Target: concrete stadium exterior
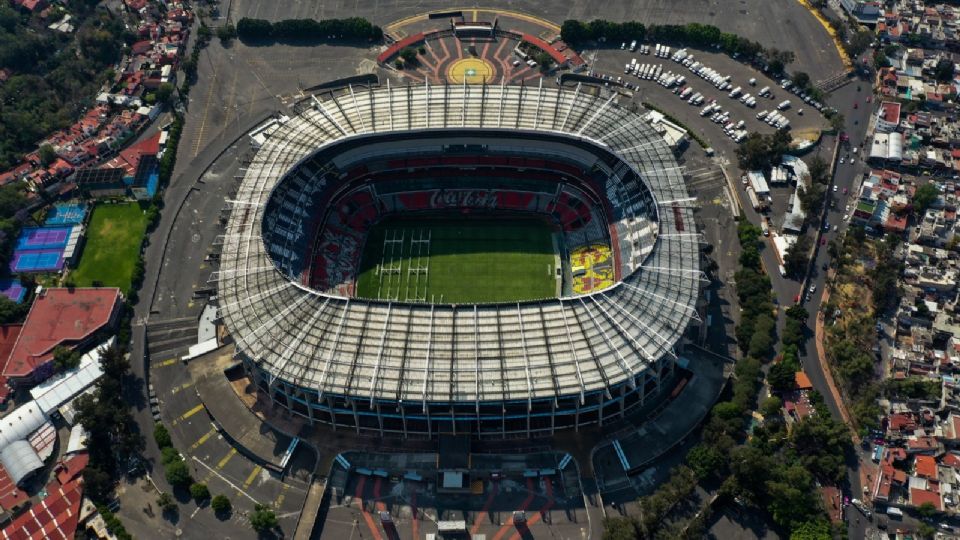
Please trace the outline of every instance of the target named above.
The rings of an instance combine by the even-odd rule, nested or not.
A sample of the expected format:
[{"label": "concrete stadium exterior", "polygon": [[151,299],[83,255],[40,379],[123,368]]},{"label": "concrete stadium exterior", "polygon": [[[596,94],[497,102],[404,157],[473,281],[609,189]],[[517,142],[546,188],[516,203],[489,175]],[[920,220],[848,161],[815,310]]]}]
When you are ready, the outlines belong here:
[{"label": "concrete stadium exterior", "polygon": [[[534,86],[465,86],[350,88],[324,99],[311,98],[269,135],[249,165],[234,200],[223,239],[218,280],[218,313],[234,340],[246,371],[271,401],[312,422],[369,432],[431,437],[439,433],[471,433],[484,438],[531,436],[608,422],[667,394],[685,331],[694,320],[702,275],[692,205],[674,156],[662,138],[636,114],[578,87],[569,89]],[[367,300],[313,286],[307,277],[316,224],[339,185],[369,173],[367,164],[392,162],[418,155],[447,156],[451,152],[501,159],[561,175],[580,170],[584,179],[568,181],[596,188],[616,258],[617,284],[600,292],[505,304],[453,304]],[[456,200],[486,198],[466,195]]]}]

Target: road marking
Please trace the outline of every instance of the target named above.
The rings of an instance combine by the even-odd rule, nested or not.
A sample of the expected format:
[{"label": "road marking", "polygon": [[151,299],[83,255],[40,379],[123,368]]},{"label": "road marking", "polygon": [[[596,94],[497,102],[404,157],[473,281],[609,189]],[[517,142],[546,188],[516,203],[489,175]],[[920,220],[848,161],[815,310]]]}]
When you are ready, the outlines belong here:
[{"label": "road marking", "polygon": [[211,78],[209,83],[210,87],[205,101],[203,114],[197,135],[196,143],[194,149],[194,157],[198,155],[203,138],[203,134],[209,110],[211,100],[216,87],[217,75],[215,69],[213,75]]},{"label": "road marking", "polygon": [[207,433],[202,436],[195,442],[190,446],[190,451],[196,450],[197,448],[209,439],[212,435],[216,433],[216,428],[211,428]]},{"label": "road marking", "polygon": [[172,388],[170,392],[172,396],[184,390],[193,386],[195,382],[191,382]]},{"label": "road marking", "polygon": [[178,362],[178,358],[172,358],[163,361],[157,362],[151,365],[151,367],[155,368],[159,367],[163,367],[167,366],[172,365]]},{"label": "road marking", "polygon": [[261,504],[257,500],[237,486],[227,478],[217,472],[201,460],[195,456],[193,456],[192,459],[205,468],[212,474],[215,475],[232,487],[256,504]]},{"label": "road marking", "polygon": [[180,422],[189,418],[204,409],[203,404],[199,404],[181,415],[181,416],[174,420],[173,420],[172,424],[175,425]]},{"label": "road marking", "polygon": [[229,452],[218,462],[216,467],[218,470],[223,469],[224,466],[237,454],[237,450],[235,448],[231,448]]},{"label": "road marking", "polygon": [[273,503],[273,507],[276,509],[279,509],[283,502],[285,498],[285,493],[290,487],[288,484],[284,484],[281,492]]},{"label": "road marking", "polygon": [[245,489],[248,488],[262,469],[262,466],[256,465],[244,482],[243,486]]}]

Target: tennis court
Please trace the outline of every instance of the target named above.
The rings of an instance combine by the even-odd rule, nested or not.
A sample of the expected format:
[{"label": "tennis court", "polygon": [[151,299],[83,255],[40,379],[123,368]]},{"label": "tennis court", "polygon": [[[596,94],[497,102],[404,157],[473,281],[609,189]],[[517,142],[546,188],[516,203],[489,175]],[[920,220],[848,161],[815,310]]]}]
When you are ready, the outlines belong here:
[{"label": "tennis court", "polygon": [[54,271],[62,269],[64,261],[62,249],[41,249],[43,250],[19,251],[15,251],[10,266],[12,272]]},{"label": "tennis court", "polygon": [[63,248],[67,245],[72,229],[71,225],[64,227],[23,228],[14,249],[19,250],[48,250],[56,248]]},{"label": "tennis court", "polygon": [[26,290],[18,279],[3,278],[5,279],[0,279],[0,295],[2,295],[17,303],[21,303],[26,295]]},{"label": "tennis court", "polygon": [[73,225],[83,223],[87,210],[86,204],[80,203],[68,203],[66,204],[57,204],[47,214],[44,224],[49,227],[52,226]]}]

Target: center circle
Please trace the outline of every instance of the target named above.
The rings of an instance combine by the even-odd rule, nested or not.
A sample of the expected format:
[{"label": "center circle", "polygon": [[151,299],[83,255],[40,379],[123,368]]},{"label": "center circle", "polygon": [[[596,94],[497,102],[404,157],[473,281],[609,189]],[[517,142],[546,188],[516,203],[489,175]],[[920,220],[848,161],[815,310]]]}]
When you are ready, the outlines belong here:
[{"label": "center circle", "polygon": [[465,82],[469,84],[475,84],[488,83],[492,82],[495,74],[495,70],[492,64],[485,59],[481,58],[463,58],[452,63],[447,70],[447,79],[451,82],[457,84],[462,84]]}]

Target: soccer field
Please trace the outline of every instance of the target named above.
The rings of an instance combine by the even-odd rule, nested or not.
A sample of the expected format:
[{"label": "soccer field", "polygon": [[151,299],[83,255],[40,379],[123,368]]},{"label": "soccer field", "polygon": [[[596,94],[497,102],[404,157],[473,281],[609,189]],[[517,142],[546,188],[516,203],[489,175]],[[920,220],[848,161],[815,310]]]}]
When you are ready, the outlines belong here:
[{"label": "soccer field", "polygon": [[502,219],[481,217],[416,218],[402,217],[383,221],[371,230],[366,243],[357,282],[357,296],[365,298],[452,303],[498,302],[557,297],[557,263],[550,225],[539,219]]},{"label": "soccer field", "polygon": [[131,286],[131,280],[146,226],[146,217],[137,202],[127,204],[100,204],[95,207],[87,231],[87,239],[78,267],[69,275],[76,286],[90,286],[96,283],[103,286],[118,287],[127,295]]}]

